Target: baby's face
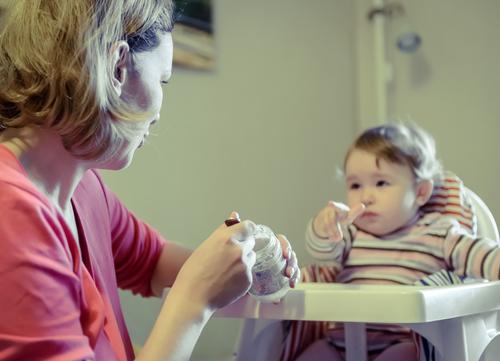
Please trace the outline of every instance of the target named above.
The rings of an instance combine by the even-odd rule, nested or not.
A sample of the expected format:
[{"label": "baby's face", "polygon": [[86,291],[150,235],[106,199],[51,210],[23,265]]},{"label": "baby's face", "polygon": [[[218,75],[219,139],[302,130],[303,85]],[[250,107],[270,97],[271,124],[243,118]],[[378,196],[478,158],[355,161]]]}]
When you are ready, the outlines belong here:
[{"label": "baby's face", "polygon": [[383,236],[392,233],[409,224],[414,220],[419,208],[415,178],[409,166],[389,162],[382,159],[377,160],[374,154],[361,150],[355,149],[351,153],[346,163],[346,170],[347,199],[350,208],[362,202],[366,207],[365,212],[355,220],[355,224],[359,229],[377,236]]}]

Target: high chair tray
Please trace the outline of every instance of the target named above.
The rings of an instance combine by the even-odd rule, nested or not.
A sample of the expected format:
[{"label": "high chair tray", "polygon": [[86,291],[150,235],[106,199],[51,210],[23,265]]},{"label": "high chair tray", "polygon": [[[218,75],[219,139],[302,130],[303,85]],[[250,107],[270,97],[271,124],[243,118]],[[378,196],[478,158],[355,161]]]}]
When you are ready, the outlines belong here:
[{"label": "high chair tray", "polygon": [[411,323],[421,323],[453,318],[496,310],[500,309],[500,281],[436,287],[428,286],[368,285],[323,284],[319,283],[307,283],[299,284],[286,295],[279,304],[267,303],[260,303],[247,295],[236,302],[218,311],[215,316],[222,317],[287,320],[294,320],[358,322],[396,323],[400,324]]}]

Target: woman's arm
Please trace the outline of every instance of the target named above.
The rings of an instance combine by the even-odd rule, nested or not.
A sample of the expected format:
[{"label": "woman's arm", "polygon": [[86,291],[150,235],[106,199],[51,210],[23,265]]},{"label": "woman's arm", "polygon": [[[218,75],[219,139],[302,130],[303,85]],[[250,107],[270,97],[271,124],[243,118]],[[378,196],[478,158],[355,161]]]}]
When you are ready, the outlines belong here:
[{"label": "woman's arm", "polygon": [[[155,361],[164,360],[175,361],[188,359],[204,326],[215,310],[232,302],[247,292],[252,280],[250,271],[255,261],[253,230],[254,224],[248,221],[230,226],[221,225],[209,238],[193,251],[176,244],[165,244],[158,260],[151,283],[153,292],[159,296],[162,292],[163,288],[173,286],[169,292],[149,338],[137,360]],[[286,274],[290,279],[290,284],[292,288],[300,280],[300,272],[297,265],[297,258],[285,236],[279,236],[284,252],[284,256],[287,261]],[[232,217],[238,217],[233,212]]]},{"label": "woman's arm", "polygon": [[173,243],[168,243],[164,245],[155,268],[151,282],[151,288],[155,296],[161,297],[165,288],[171,287],[174,283],[178,273],[185,262],[189,258],[193,251],[181,245]]},{"label": "woman's arm", "polygon": [[[183,265],[185,261],[189,258],[193,251],[181,245],[174,243],[167,243],[163,248],[159,257],[158,262],[155,268],[151,282],[151,288],[155,296],[161,297],[165,288],[172,287],[179,271]],[[284,235],[277,235],[284,251],[284,257],[287,261],[286,273],[285,275],[290,278],[290,286],[293,287],[300,281],[300,271],[298,267],[297,257],[292,249],[288,240]]]},{"label": "woman's arm", "polygon": [[175,286],[168,294],[149,337],[141,352],[136,359],[138,361],[174,361],[188,360],[203,329],[213,312],[205,305],[193,302],[189,298],[189,296],[176,291]]},{"label": "woman's arm", "polygon": [[[252,236],[255,225],[248,220],[230,227],[222,224],[198,247],[187,258],[188,252],[181,247],[175,248],[175,252],[185,261],[182,267],[180,260],[175,260],[173,265],[169,265],[168,244],[161,255],[157,267],[157,271],[169,269],[176,274],[175,281],[167,296],[157,321],[137,360],[154,361],[175,361],[188,360],[202,330],[208,320],[214,311],[233,302],[247,292],[251,284],[251,267],[255,264],[254,240]],[[155,281],[155,288],[173,281],[173,277],[159,275]]]}]

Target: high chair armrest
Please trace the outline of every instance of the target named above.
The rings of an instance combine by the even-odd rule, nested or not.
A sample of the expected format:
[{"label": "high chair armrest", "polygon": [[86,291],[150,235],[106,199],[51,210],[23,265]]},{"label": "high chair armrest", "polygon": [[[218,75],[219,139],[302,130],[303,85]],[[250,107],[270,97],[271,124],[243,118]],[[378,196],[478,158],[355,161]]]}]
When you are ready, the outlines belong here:
[{"label": "high chair armrest", "polygon": [[429,322],[453,318],[490,311],[500,310],[500,281],[434,287],[428,286],[357,285],[309,283],[299,284],[286,295],[279,304],[261,303],[247,296],[215,313],[217,317],[253,318],[260,319],[327,321],[404,324]]},{"label": "high chair armrest", "polygon": [[[250,344],[259,338],[255,338],[255,323],[257,319],[273,322],[272,320],[334,321],[345,322],[346,352],[346,361],[366,361],[366,347],[364,331],[364,323],[381,323],[398,324],[408,327],[421,335],[436,347],[436,361],[479,361],[482,354],[495,354],[490,345],[499,344],[500,314],[500,281],[447,286],[399,286],[304,283],[291,290],[279,304],[261,303],[247,296],[215,313],[217,317],[248,318],[243,328],[248,331],[240,338],[238,350],[235,354],[238,361],[255,360],[255,351],[262,348]],[[480,360],[485,361],[492,359],[484,356]],[[279,332],[280,326],[273,329]]]}]

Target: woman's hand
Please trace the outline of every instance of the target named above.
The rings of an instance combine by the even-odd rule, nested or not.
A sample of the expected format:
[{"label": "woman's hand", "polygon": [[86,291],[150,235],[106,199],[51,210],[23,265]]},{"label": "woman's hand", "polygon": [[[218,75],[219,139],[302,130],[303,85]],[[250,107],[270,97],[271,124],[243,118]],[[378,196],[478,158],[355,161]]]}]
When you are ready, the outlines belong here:
[{"label": "woman's hand", "polygon": [[[251,269],[255,263],[256,256],[253,250],[255,242],[253,235],[255,227],[253,222],[246,220],[229,227],[222,223],[199,247],[198,246],[184,264],[179,273],[173,287],[185,294],[186,302],[197,302],[212,310],[227,306],[248,292],[252,282]],[[234,211],[229,218],[238,218],[238,214]]]},{"label": "woman's hand", "polygon": [[283,251],[283,256],[287,261],[284,273],[285,273],[285,276],[289,278],[289,283],[291,288],[294,288],[296,284],[300,281],[300,270],[298,266],[298,263],[296,255],[291,246],[285,235],[279,234],[277,236],[281,244],[281,247]]},{"label": "woman's hand", "polygon": [[344,204],[339,202],[329,201],[326,207],[323,208],[313,220],[313,229],[316,234],[321,237],[326,238],[333,242],[339,242],[343,237],[343,235],[341,226],[346,226],[352,224],[356,218],[362,214],[365,210],[365,205],[361,203],[351,208]]}]

